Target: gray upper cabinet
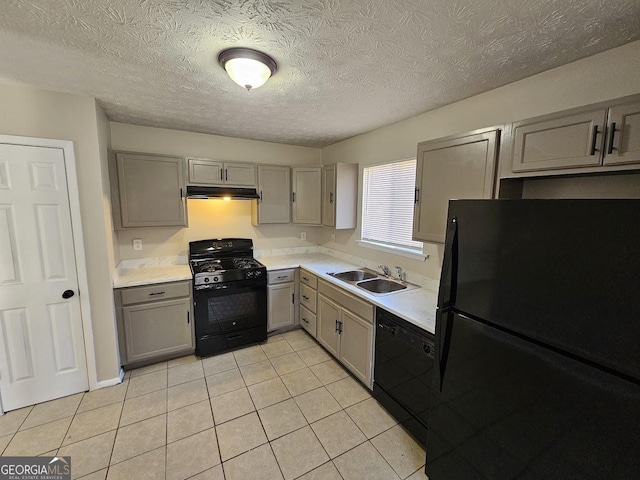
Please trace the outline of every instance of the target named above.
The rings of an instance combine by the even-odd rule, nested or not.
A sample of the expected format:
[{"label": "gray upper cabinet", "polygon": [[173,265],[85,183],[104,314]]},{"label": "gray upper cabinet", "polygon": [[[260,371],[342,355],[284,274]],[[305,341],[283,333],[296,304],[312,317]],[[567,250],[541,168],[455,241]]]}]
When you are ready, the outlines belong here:
[{"label": "gray upper cabinet", "polygon": [[558,175],[604,173],[616,171],[640,170],[640,95],[636,95],[516,122],[511,125],[510,142],[504,144],[502,151],[501,178],[514,178],[537,177],[548,175]]},{"label": "gray upper cabinet", "polygon": [[548,118],[526,120],[514,123],[512,129],[513,141],[512,139],[512,172],[523,172],[564,168],[596,166],[600,165],[605,137],[607,112],[605,108],[592,110],[563,116]]},{"label": "gray upper cabinet", "polygon": [[183,192],[183,158],[156,155],[127,153],[116,153],[110,168],[114,221],[114,225],[116,229],[140,227],[186,226],[186,219]]},{"label": "gray upper cabinet", "polygon": [[263,224],[288,224],[291,220],[291,188],[290,167],[286,166],[257,165],[258,183],[257,187],[260,198],[252,203],[252,222],[254,225]]},{"label": "gray upper cabinet", "polygon": [[292,168],[292,223],[297,224],[319,225],[322,223],[321,204],[322,176],[322,167],[305,167],[303,168]]},{"label": "gray upper cabinet", "polygon": [[479,131],[418,144],[413,233],[413,240],[444,243],[448,205],[449,199],[475,199],[492,198],[499,137],[499,129]]},{"label": "gray upper cabinet", "polygon": [[640,102],[634,102],[611,107],[609,113],[609,135],[605,152],[604,165],[614,165],[640,163]]},{"label": "gray upper cabinet", "polygon": [[322,225],[329,226],[339,229],[351,229],[356,228],[357,218],[357,198],[358,176],[358,164],[337,163],[339,164],[328,165],[323,168],[322,218]]},{"label": "gray upper cabinet", "polygon": [[188,183],[196,185],[218,185],[241,186],[256,186],[255,164],[251,163],[234,163],[217,161],[208,159],[188,158]]},{"label": "gray upper cabinet", "polygon": [[335,200],[337,188],[336,187],[336,165],[323,166],[322,204],[322,224],[325,226],[335,226],[336,215]]}]

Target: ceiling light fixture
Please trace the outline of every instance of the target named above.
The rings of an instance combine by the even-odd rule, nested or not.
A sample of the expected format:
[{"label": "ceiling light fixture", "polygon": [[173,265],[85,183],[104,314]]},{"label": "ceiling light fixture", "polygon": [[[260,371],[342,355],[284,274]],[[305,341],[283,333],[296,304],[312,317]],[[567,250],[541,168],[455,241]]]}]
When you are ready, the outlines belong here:
[{"label": "ceiling light fixture", "polygon": [[269,56],[259,51],[247,48],[234,47],[223,51],[219,54],[218,59],[220,64],[235,83],[249,90],[257,88],[263,85],[277,70],[277,63]]}]

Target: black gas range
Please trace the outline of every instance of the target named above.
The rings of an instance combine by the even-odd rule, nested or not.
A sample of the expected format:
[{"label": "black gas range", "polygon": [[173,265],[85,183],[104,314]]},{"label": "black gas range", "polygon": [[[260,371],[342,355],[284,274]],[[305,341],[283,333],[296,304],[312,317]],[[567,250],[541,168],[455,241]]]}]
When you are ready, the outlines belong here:
[{"label": "black gas range", "polygon": [[189,244],[189,261],[193,277],[195,331],[196,339],[196,354],[200,356],[208,356],[216,353],[265,340],[267,336],[267,276],[266,267],[253,258],[253,243],[251,239],[228,238],[196,241]]}]

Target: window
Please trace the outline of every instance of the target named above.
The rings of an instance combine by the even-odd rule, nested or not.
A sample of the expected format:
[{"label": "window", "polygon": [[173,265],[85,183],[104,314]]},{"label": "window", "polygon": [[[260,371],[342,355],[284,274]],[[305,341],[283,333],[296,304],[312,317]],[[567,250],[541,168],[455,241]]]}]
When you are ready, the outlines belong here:
[{"label": "window", "polygon": [[372,166],[364,168],[363,189],[362,233],[361,237],[363,242],[369,243],[409,253],[422,254],[422,242],[413,241],[412,238],[416,159],[402,161]]}]

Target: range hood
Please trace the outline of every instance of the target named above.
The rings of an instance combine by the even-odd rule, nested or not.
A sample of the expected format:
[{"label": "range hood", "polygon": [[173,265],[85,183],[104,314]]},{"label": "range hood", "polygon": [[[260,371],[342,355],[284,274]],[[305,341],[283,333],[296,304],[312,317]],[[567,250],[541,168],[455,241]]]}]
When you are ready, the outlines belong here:
[{"label": "range hood", "polygon": [[199,199],[216,198],[228,198],[236,200],[251,200],[260,198],[255,188],[224,187],[204,186],[187,186],[187,198]]}]

